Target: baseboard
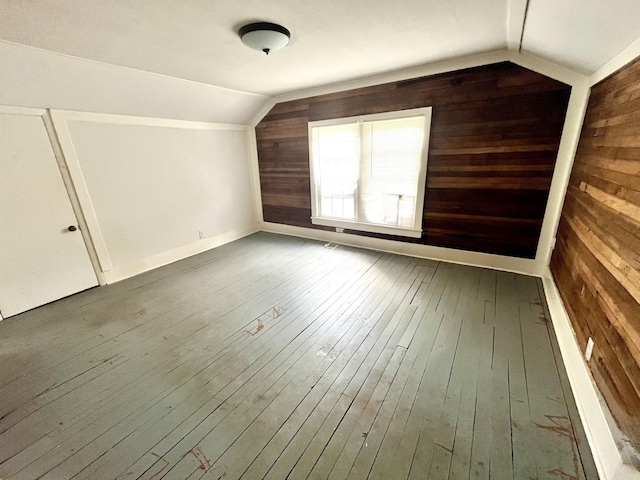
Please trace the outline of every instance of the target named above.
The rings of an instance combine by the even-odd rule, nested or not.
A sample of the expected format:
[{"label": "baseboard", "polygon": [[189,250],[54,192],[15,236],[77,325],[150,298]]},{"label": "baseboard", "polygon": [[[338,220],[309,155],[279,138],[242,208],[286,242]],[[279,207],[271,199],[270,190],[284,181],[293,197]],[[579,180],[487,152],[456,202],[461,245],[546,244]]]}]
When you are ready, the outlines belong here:
[{"label": "baseboard", "polygon": [[533,276],[541,276],[539,263],[535,260],[518,258],[423,245],[412,243],[388,240],[323,230],[292,226],[267,222],[262,222],[261,230],[269,232],[294,236],[385,252],[459,264],[481,267]]},{"label": "baseboard", "polygon": [[103,273],[107,284],[113,283],[183,259],[206,251],[239,239],[259,231],[258,225],[255,224],[248,227],[227,232],[215,236],[202,239],[197,242],[173,249],[144,259],[135,263],[119,267],[115,267],[108,271]]},{"label": "baseboard", "polygon": [[557,339],[576,403],[594,459],[601,480],[640,480],[640,472],[625,464],[619,451],[608,423],[592,377],[578,344],[568,316],[561,299],[559,292],[548,267],[542,278],[546,298]]}]

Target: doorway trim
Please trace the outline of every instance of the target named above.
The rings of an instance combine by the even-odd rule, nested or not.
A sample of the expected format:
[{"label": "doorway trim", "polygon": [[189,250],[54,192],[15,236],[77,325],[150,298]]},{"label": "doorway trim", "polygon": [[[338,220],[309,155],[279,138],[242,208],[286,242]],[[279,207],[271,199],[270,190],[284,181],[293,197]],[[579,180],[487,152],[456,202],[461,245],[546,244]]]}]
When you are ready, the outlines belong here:
[{"label": "doorway trim", "polygon": [[[46,132],[54,154],[55,159],[63,181],[64,186],[71,204],[72,209],[78,223],[80,231],[99,285],[106,285],[105,277],[103,271],[101,270],[95,246],[82,209],[76,191],[65,157],[59,142],[57,133],[51,117],[50,109],[24,107],[0,105],[0,114],[9,114],[31,116],[36,116],[42,118]],[[0,314],[0,321],[3,317]]]}]

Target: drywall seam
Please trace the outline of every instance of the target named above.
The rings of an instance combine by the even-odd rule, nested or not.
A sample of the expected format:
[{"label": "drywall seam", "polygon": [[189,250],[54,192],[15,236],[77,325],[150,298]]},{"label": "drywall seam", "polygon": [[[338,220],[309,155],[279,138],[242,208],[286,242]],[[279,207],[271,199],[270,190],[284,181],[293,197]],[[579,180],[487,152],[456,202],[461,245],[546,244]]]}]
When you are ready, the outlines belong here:
[{"label": "drywall seam", "polygon": [[526,18],[526,16],[529,0],[509,0],[507,7],[506,34],[507,49],[514,51],[520,51],[521,47]]}]

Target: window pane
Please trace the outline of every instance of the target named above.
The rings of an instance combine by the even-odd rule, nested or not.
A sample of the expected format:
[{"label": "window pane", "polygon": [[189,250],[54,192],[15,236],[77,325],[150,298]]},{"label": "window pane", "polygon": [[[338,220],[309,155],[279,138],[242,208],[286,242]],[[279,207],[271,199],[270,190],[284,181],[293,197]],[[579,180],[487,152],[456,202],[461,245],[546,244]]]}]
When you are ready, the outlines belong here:
[{"label": "window pane", "polygon": [[403,226],[411,228],[414,224],[416,199],[421,160],[424,131],[424,116],[369,122],[362,124],[362,150],[360,170],[360,191],[359,206],[360,220],[365,222],[393,226]]},{"label": "window pane", "polygon": [[356,191],[358,182],[360,141],[359,136],[359,128],[357,124],[313,128],[312,133],[314,149],[314,157],[317,163],[316,180],[319,197],[319,208],[320,216],[334,218],[354,220],[356,216]]}]

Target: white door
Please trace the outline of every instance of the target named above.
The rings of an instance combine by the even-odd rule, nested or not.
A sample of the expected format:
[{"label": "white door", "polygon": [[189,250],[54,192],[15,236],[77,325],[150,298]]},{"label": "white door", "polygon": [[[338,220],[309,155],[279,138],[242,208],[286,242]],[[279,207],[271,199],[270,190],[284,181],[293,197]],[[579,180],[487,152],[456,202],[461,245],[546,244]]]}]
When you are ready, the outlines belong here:
[{"label": "white door", "polygon": [[89,256],[58,167],[42,117],[35,115],[6,114],[0,114],[0,312],[5,318],[97,285],[97,280]]}]

